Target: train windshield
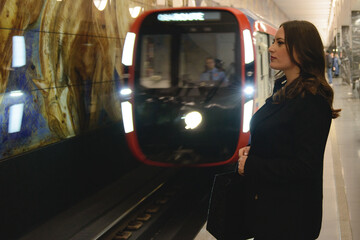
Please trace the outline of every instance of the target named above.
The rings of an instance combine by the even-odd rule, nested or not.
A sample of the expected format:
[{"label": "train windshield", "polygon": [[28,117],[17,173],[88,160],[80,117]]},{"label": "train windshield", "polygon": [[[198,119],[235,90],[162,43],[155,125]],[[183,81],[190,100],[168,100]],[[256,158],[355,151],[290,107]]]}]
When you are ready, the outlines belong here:
[{"label": "train windshield", "polygon": [[[236,150],[240,130],[241,96],[239,88],[240,78],[241,60],[239,26],[235,16],[226,11],[205,10],[201,11],[179,11],[159,12],[148,15],[141,25],[136,53],[135,74],[135,118],[138,140],[144,154],[151,160],[156,161],[184,164],[210,163],[228,160]],[[201,118],[199,126],[193,127],[186,123],[186,117],[190,115],[197,119]]]},{"label": "train windshield", "polygon": [[[178,87],[178,88],[209,87],[216,85],[220,87],[228,86],[234,79],[236,57],[235,52],[237,50],[236,39],[238,26],[233,16],[226,12],[208,12],[202,13],[191,12],[187,13],[161,13],[150,15],[141,30],[141,45],[140,70],[139,83],[142,87],[152,89],[160,89]],[[204,15],[202,21],[197,18],[200,14]]]}]

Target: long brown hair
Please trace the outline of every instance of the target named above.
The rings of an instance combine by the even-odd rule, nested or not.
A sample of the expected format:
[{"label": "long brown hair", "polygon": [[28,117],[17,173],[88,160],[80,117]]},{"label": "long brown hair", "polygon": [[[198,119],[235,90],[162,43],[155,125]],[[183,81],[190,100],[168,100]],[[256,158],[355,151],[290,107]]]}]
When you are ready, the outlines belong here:
[{"label": "long brown hair", "polygon": [[[311,23],[307,21],[300,21],[296,20],[294,21],[289,21],[281,24],[280,27],[283,27],[285,34],[285,42],[291,61],[300,68],[300,73],[299,77],[285,87],[278,91],[273,96],[274,103],[279,103],[287,99],[293,98],[299,95],[303,96],[308,92],[321,95],[326,99],[330,106],[332,111],[332,118],[337,118],[341,109],[333,109],[333,102],[334,94],[333,90],[326,80],[325,75],[325,59],[323,43],[319,34],[315,26]],[[296,53],[296,59],[295,61],[294,53]]]}]

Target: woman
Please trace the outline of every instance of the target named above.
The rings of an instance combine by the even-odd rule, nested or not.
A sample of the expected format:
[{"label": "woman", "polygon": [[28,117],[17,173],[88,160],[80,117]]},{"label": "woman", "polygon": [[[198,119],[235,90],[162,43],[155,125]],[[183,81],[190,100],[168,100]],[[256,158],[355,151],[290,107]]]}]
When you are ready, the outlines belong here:
[{"label": "woman", "polygon": [[250,186],[254,191],[254,198],[256,202],[255,223],[255,240],[312,240],[317,238],[320,232],[322,217],[322,191],[323,161],[324,151],[332,118],[338,117],[341,109],[333,110],[333,91],[325,79],[325,61],[322,41],[317,30],[314,25],[306,21],[290,21],[282,24],[276,34],[275,39],[269,50],[271,57],[270,67],[279,70],[283,76],[276,81],[273,95],[267,99],[266,104],[254,114],[251,123],[251,145],[239,150],[239,157],[238,172],[250,180]]}]

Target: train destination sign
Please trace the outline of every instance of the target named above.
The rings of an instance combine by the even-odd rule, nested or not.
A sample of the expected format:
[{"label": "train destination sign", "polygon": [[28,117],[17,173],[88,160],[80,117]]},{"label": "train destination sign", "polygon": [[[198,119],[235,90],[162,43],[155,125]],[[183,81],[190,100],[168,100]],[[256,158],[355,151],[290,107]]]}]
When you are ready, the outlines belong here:
[{"label": "train destination sign", "polygon": [[176,13],[161,13],[157,15],[157,19],[160,21],[166,22],[177,21],[197,21],[216,20],[220,20],[220,12],[178,12]]}]

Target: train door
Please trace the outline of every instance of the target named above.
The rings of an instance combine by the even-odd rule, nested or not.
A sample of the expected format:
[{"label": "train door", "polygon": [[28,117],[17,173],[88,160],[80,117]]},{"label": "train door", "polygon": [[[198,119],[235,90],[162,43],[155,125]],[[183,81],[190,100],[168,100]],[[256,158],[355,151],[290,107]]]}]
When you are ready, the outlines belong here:
[{"label": "train door", "polygon": [[[271,96],[272,92],[272,91],[274,84],[276,71],[273,69],[269,67],[269,75],[270,83],[269,81],[271,91],[270,94]],[[275,37],[271,35],[268,35],[268,46],[270,47],[271,45],[274,41]],[[270,56],[270,55],[271,54],[267,55]],[[270,59],[269,62],[270,64]]]},{"label": "train door", "polygon": [[261,32],[256,32],[256,67],[257,65],[256,74],[257,78],[256,85],[256,90],[257,88],[255,99],[255,109],[259,108],[264,104],[266,99],[271,96],[273,87],[273,82],[271,76],[271,72],[269,64],[269,54],[268,50],[269,46],[269,42],[268,38],[270,37],[269,35]]}]

